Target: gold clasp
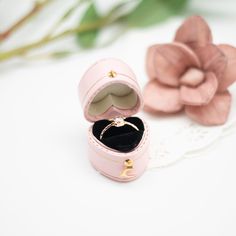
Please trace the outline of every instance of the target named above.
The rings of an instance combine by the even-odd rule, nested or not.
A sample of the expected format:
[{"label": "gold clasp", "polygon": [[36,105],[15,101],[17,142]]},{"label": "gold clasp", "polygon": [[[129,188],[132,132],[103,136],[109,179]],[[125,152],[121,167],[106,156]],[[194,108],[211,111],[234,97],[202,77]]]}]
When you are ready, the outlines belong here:
[{"label": "gold clasp", "polygon": [[133,169],[133,160],[129,159],[128,159],[124,161],[124,168],[121,173],[120,176],[120,177],[125,178],[129,178],[133,177],[133,175],[129,175],[128,172]]}]

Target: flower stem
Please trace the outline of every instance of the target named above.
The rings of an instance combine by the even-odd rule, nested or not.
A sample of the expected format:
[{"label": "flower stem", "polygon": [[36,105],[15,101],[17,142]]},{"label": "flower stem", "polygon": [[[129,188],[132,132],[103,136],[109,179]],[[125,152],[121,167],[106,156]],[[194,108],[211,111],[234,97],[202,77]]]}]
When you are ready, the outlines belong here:
[{"label": "flower stem", "polygon": [[46,4],[50,2],[50,0],[46,0],[44,1],[36,1],[32,9],[25,15],[4,32],[0,33],[0,42],[1,42],[7,39],[13,33],[17,30],[23,25],[30,19],[40,11]]},{"label": "flower stem", "polygon": [[66,19],[70,17],[73,13],[81,4],[85,2],[85,0],[77,0],[74,5],[73,5],[68,9],[67,10],[59,19],[51,28],[45,37],[45,38],[47,37],[51,37],[54,33]]},{"label": "flower stem", "polygon": [[99,21],[92,23],[82,25],[78,27],[73,28],[62,32],[50,37],[45,37],[37,41],[18,48],[3,52],[0,53],[0,62],[3,61],[7,60],[13,57],[19,56],[27,52],[32,49],[40,48],[40,47],[45,45],[51,42],[68,36],[73,35],[76,33],[86,32],[92,30],[97,29],[101,27],[105,26],[111,23],[112,22],[108,21],[106,18]]}]

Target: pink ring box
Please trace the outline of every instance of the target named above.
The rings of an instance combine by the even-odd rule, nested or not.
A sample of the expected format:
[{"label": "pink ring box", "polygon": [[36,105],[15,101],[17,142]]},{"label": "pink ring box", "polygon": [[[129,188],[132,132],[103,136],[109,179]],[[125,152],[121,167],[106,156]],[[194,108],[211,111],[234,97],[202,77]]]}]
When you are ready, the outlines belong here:
[{"label": "pink ring box", "polygon": [[[108,178],[118,181],[125,182],[133,180],[137,178],[145,171],[149,158],[148,150],[149,144],[149,133],[147,124],[139,118],[134,116],[142,107],[143,100],[141,91],[134,74],[127,64],[117,59],[103,59],[94,64],[86,71],[79,84],[79,95],[85,118],[94,124],[88,130],[89,158],[95,169]],[[125,122],[125,125],[116,125],[118,121]],[[103,134],[101,139],[102,130]]]}]

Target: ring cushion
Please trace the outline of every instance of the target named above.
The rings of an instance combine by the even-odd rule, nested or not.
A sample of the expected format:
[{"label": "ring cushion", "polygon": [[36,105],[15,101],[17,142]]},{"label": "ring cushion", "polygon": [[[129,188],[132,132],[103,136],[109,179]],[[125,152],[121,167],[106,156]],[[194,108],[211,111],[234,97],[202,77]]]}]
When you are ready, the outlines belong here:
[{"label": "ring cushion", "polygon": [[129,125],[125,125],[121,127],[115,127],[113,126],[106,131],[101,141],[99,137],[101,133],[104,128],[112,122],[113,121],[105,120],[96,121],[93,126],[92,131],[94,136],[101,142],[105,145],[115,150],[122,152],[129,152],[136,148],[139,144],[143,136],[144,130],[144,125],[142,120],[137,117],[130,117],[125,119],[125,121],[129,122],[135,125],[139,130],[139,131],[135,130],[134,128]]}]

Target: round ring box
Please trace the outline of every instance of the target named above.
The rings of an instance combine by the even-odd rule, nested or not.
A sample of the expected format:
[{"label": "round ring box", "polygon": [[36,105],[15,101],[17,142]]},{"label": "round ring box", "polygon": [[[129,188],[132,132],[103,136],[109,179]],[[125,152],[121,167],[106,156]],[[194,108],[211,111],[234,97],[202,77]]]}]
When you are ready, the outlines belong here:
[{"label": "round ring box", "polygon": [[[125,182],[133,180],[141,176],[147,166],[149,158],[148,150],[149,144],[149,132],[147,123],[134,115],[142,108],[143,102],[141,90],[137,82],[136,77],[127,64],[117,59],[103,59],[94,64],[86,71],[79,84],[79,95],[85,118],[89,121],[93,123],[88,132],[89,158],[95,169],[108,178],[118,181]],[[114,125],[116,119],[125,122],[125,125],[119,126]],[[101,133],[105,129],[102,138],[100,137]]]}]

